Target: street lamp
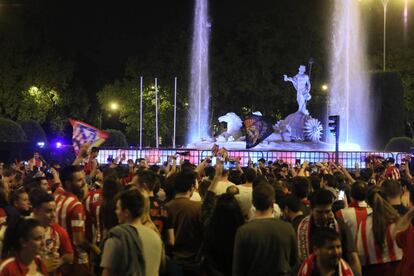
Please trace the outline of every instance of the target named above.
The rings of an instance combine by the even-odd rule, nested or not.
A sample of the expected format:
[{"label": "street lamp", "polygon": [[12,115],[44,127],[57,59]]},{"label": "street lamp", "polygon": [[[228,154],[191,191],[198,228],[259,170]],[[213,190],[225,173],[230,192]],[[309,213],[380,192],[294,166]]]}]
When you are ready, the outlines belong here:
[{"label": "street lamp", "polygon": [[383,71],[385,71],[386,67],[386,23],[387,7],[389,0],[381,0],[381,1],[383,5]]},{"label": "street lamp", "polygon": [[119,106],[117,102],[111,102],[109,106],[112,111],[114,111],[118,110]]},{"label": "street lamp", "polygon": [[[109,110],[113,111],[117,111],[119,108],[119,104],[116,102],[109,102],[108,106]],[[102,108],[99,114],[99,129],[102,129],[103,121],[103,113],[104,109],[103,111]]]}]

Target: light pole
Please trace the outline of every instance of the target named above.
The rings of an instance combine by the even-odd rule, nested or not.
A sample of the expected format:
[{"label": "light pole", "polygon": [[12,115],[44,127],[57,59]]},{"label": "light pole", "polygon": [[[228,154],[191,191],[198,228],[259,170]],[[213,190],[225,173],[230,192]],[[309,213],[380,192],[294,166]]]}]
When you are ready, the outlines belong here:
[{"label": "light pole", "polygon": [[383,5],[383,71],[387,70],[386,69],[386,23],[387,11],[387,7],[389,0],[381,0],[381,1]]}]

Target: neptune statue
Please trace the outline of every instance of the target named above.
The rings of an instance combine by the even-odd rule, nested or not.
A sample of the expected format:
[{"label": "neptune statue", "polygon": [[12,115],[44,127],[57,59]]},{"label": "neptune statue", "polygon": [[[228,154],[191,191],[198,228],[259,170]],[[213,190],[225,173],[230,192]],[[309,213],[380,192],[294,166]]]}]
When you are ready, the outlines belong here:
[{"label": "neptune statue", "polygon": [[297,92],[298,112],[300,112],[305,115],[309,115],[309,112],[306,107],[306,103],[311,99],[310,91],[311,87],[309,76],[305,74],[306,68],[304,65],[300,65],[298,73],[293,77],[287,77],[287,75],[284,75],[284,81],[290,81],[293,85],[295,89]]}]

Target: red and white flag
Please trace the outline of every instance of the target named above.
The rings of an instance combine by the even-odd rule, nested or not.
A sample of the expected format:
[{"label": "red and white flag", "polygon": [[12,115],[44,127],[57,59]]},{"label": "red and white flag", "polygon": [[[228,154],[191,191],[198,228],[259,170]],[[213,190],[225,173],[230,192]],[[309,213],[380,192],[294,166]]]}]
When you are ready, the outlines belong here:
[{"label": "red and white flag", "polygon": [[91,147],[96,147],[102,144],[108,137],[108,133],[83,122],[72,119],[69,120],[73,128],[72,143],[76,154],[79,152],[80,148],[83,144],[87,143],[91,144]]}]

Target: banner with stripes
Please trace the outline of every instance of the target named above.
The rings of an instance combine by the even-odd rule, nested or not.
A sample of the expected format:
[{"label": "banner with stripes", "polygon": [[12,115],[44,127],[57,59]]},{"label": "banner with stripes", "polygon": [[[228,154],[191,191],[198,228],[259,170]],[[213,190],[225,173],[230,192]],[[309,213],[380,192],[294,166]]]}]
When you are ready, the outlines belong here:
[{"label": "banner with stripes", "polygon": [[96,147],[102,144],[108,137],[108,133],[83,122],[72,119],[69,120],[73,128],[73,132],[72,139],[73,147],[77,155],[78,151],[79,153],[80,148],[83,144],[88,143],[92,145],[89,147]]}]

